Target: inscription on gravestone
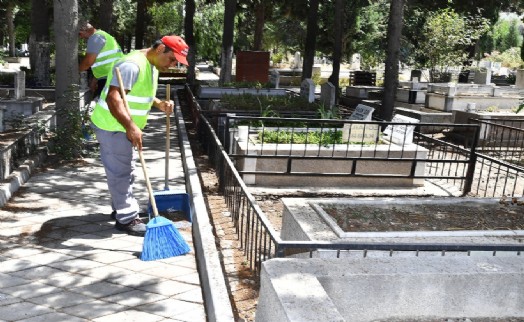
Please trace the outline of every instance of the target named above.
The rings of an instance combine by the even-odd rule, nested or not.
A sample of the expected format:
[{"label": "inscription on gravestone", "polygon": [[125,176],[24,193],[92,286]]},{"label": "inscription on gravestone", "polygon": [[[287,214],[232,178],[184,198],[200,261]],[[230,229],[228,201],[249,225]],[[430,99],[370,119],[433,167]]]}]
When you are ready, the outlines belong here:
[{"label": "inscription on gravestone", "polygon": [[[413,144],[413,133],[415,126],[411,126],[406,124],[395,124],[393,125],[388,125],[384,131],[384,133],[390,137],[391,142],[401,145],[408,144]],[[401,115],[395,115],[391,122],[394,123],[419,123],[419,120]]]},{"label": "inscription on gravestone", "polygon": [[366,105],[360,104],[358,104],[353,113],[349,116],[348,120],[355,120],[370,121],[372,116],[373,111],[374,113],[374,108],[371,107]]},{"label": "inscription on gravestone", "polygon": [[310,104],[311,103],[314,102],[315,98],[315,86],[314,82],[310,79],[303,79],[305,80],[301,83],[300,92],[300,96],[306,98]]},{"label": "inscription on gravestone", "polygon": [[343,142],[359,143],[372,144],[376,144],[379,134],[379,124],[364,124],[352,123],[350,124],[344,124],[342,136]]}]

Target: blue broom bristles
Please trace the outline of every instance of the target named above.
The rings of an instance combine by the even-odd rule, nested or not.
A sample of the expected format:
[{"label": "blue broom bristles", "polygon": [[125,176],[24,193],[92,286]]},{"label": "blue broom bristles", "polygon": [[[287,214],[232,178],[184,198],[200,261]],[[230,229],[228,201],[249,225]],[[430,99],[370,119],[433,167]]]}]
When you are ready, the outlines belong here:
[{"label": "blue broom bristles", "polygon": [[176,228],[172,221],[160,216],[158,216],[150,220],[146,226],[146,232],[144,237],[143,248],[141,255],[141,261],[149,261],[183,255],[188,253],[191,250],[189,246]]}]

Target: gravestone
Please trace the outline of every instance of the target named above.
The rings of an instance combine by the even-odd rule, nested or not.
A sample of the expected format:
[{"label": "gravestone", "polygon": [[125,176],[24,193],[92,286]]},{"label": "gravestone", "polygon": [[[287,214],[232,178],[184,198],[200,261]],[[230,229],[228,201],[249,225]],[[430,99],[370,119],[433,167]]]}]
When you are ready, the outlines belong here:
[{"label": "gravestone", "polygon": [[515,83],[516,87],[520,89],[524,89],[524,69],[520,69],[518,70],[517,71],[516,78],[516,82]]},{"label": "gravestone", "polygon": [[[391,142],[399,145],[412,144],[413,142],[413,133],[415,126],[412,126],[404,124],[389,124],[384,131],[384,134],[388,135]],[[401,115],[396,114],[391,122],[394,123],[419,123],[419,120]]]},{"label": "gravestone", "polygon": [[420,70],[411,70],[410,77],[410,81],[414,81],[414,78],[418,78],[416,79],[421,80],[422,75],[422,71]]},{"label": "gravestone", "polygon": [[374,108],[371,107],[366,105],[360,104],[358,104],[354,111],[348,118],[348,120],[356,120],[367,121],[371,121],[372,115],[373,111],[374,113]]},{"label": "gravestone", "polygon": [[307,78],[309,79],[304,79],[301,84],[300,91],[300,96],[306,98],[310,104],[311,103],[314,102],[315,98],[315,86],[314,82],[311,79]]},{"label": "gravestone", "polygon": [[365,144],[374,144],[377,142],[380,130],[379,124],[370,124],[362,123],[364,124],[354,123],[350,123],[348,124],[344,124],[342,132],[342,136],[343,142],[347,142]]},{"label": "gravestone", "polygon": [[23,71],[17,71],[15,77],[15,90],[14,88],[15,96],[16,101],[25,97],[25,72]]},{"label": "gravestone", "polygon": [[301,68],[302,64],[301,63],[301,59],[300,52],[297,51],[294,56],[293,64],[293,68],[296,69]]},{"label": "gravestone", "polygon": [[279,87],[280,77],[280,73],[276,70],[273,69],[270,74],[270,83],[274,88],[278,89]]},{"label": "gravestone", "polygon": [[324,108],[327,108],[332,109],[335,104],[335,100],[336,90],[335,86],[332,83],[328,82],[321,85],[321,102],[324,106]]}]

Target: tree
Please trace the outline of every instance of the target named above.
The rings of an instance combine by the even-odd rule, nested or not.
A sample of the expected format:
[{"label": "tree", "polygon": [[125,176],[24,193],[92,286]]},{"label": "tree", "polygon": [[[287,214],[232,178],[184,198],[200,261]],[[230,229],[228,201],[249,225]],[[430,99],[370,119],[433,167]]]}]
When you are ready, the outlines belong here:
[{"label": "tree", "polygon": [[439,81],[439,78],[448,66],[461,66],[468,58],[468,48],[478,40],[482,34],[488,30],[488,22],[486,18],[478,17],[465,17],[450,9],[443,9],[429,14],[422,32],[426,35],[425,40],[419,43],[418,50],[419,55],[427,61],[427,65],[430,69],[430,77],[432,82]]},{"label": "tree", "polygon": [[144,44],[145,24],[147,9],[147,0],[137,0],[136,20],[135,31],[135,49],[139,49],[143,48]]},{"label": "tree", "polygon": [[31,34],[29,40],[30,64],[36,86],[50,86],[50,62],[51,48],[49,28],[49,10],[47,1],[37,0],[32,0],[31,21]]},{"label": "tree", "polygon": [[189,47],[189,50],[187,58],[189,65],[187,71],[187,82],[192,85],[194,85],[196,81],[196,76],[195,72],[197,49],[194,33],[194,18],[196,6],[195,4],[195,0],[185,0],[185,17],[184,22],[185,40]]},{"label": "tree", "polygon": [[400,49],[400,40],[402,33],[403,18],[404,0],[391,0],[390,11],[388,22],[387,45],[387,49],[385,67],[384,90],[383,98],[380,113],[383,120],[391,121],[393,113],[396,90],[398,86],[398,76]]},{"label": "tree", "polygon": [[315,48],[318,27],[317,23],[318,17],[319,0],[310,0],[308,9],[307,30],[304,53],[304,57],[302,71],[302,80],[312,77],[313,65],[314,64]]},{"label": "tree", "polygon": [[113,12],[114,2],[113,0],[102,0],[101,2],[100,0],[99,14],[98,19],[99,17],[97,28],[101,29],[109,33],[113,33],[112,32]]},{"label": "tree", "polygon": [[8,53],[10,57],[15,57],[16,55],[15,38],[15,32],[14,19],[16,7],[16,1],[10,0],[6,0],[8,1],[2,1],[5,6],[6,14],[7,29],[9,49]]},{"label": "tree", "polygon": [[234,37],[234,24],[237,4],[236,0],[225,0],[224,21],[221,58],[219,84],[222,85],[226,83],[231,82],[232,70],[233,43]]},{"label": "tree", "polygon": [[336,94],[335,99],[335,103],[339,102],[338,101],[339,93],[339,78],[341,58],[342,48],[342,24],[344,9],[344,0],[335,0],[335,16],[333,30],[334,35],[333,58],[333,70],[328,80],[330,82],[335,86],[335,92]]},{"label": "tree", "polygon": [[55,91],[56,95],[57,123],[58,128],[67,122],[66,117],[67,113],[72,113],[79,110],[78,102],[70,99],[79,97],[78,94],[79,74],[78,69],[78,5],[77,0],[54,0],[54,32],[56,48],[56,87]]},{"label": "tree", "polygon": [[151,21],[154,28],[155,38],[157,39],[161,36],[174,33],[179,34],[183,31],[184,19],[182,11],[184,2],[181,0],[177,0],[175,1],[170,1],[163,3],[155,3],[148,7],[149,13],[151,17]]}]

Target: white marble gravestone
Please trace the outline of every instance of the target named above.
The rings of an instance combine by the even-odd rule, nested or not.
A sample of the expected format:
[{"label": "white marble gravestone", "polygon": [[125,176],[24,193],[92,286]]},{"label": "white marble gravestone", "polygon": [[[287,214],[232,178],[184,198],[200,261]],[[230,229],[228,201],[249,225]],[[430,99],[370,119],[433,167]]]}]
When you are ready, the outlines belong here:
[{"label": "white marble gravestone", "polygon": [[25,72],[23,71],[17,71],[15,77],[15,90],[14,88],[15,95],[15,99],[18,100],[23,98],[26,96],[25,91]]},{"label": "white marble gravestone", "polygon": [[314,102],[315,98],[315,85],[311,78],[310,80],[308,77],[308,79],[304,79],[301,84],[300,91],[300,96],[306,98],[310,104],[311,103]]},{"label": "white marble gravestone", "polygon": [[372,113],[374,112],[374,108],[371,107],[366,105],[360,104],[358,104],[353,113],[349,116],[348,120],[353,120],[370,121],[372,117]]},{"label": "white marble gravestone", "polygon": [[[390,141],[396,144],[402,145],[409,144],[413,144],[413,133],[415,126],[412,126],[404,124],[398,124],[394,125],[388,125],[384,131],[384,134],[388,135]],[[396,123],[394,122],[401,123],[419,123],[419,120],[401,115],[395,115],[391,122]]]}]

